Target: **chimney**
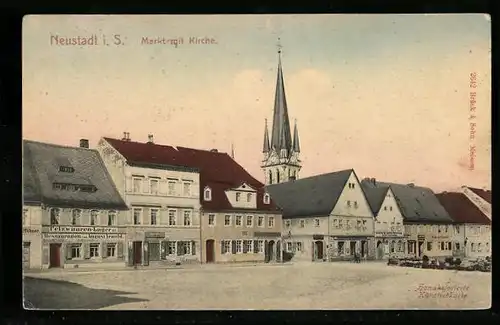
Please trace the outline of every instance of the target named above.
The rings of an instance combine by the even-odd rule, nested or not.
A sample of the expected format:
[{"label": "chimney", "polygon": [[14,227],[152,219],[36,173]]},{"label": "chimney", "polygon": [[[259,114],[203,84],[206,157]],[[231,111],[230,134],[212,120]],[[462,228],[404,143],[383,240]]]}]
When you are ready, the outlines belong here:
[{"label": "chimney", "polygon": [[216,149],[211,149],[210,152],[217,153],[218,153],[218,150]]},{"label": "chimney", "polygon": [[407,184],[407,186],[412,188],[416,185],[414,183],[411,183]]},{"label": "chimney", "polygon": [[376,185],[376,178],[372,178],[371,180],[374,185]]},{"label": "chimney", "polygon": [[126,141],[127,139],[128,133],[127,132],[123,132],[123,136],[122,141]]},{"label": "chimney", "polygon": [[87,139],[80,139],[80,148],[89,148],[89,140]]},{"label": "chimney", "polygon": [[154,143],[153,140],[153,136],[154,135],[150,134],[148,136],[148,142],[147,143],[153,144]]}]

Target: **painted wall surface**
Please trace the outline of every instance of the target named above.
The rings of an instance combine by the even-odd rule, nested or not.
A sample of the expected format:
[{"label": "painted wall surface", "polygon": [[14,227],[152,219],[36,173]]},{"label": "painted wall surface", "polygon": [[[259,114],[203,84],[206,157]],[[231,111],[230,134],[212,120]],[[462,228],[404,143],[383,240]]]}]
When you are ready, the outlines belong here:
[{"label": "painted wall surface", "polygon": [[22,235],[23,267],[29,269],[36,269],[42,267],[42,245],[41,232],[42,208],[39,206],[31,206],[23,205],[23,222]]},{"label": "painted wall surface", "polygon": [[[351,174],[332,212],[331,213],[332,216],[346,216],[369,217],[373,218],[373,214],[367,200],[356,176],[353,171]],[[349,188],[349,184],[353,184],[355,186],[353,188]]]},{"label": "painted wall surface", "polygon": [[283,218],[283,235],[288,236],[289,232],[292,236],[298,236],[307,235],[312,236],[316,234],[319,235],[328,235],[329,229],[328,224],[329,216],[316,217],[312,216],[311,217],[297,218]]},{"label": "painted wall surface", "polygon": [[469,224],[465,224],[465,238],[467,239],[467,243],[465,247],[466,253],[465,251],[466,256],[471,258],[491,256],[492,245],[491,244],[491,226],[487,225]]},{"label": "painted wall surface", "polygon": [[[452,225],[422,224],[412,224],[405,228],[411,233],[406,234],[409,243],[406,245],[413,245],[415,254],[421,257],[424,255],[431,257],[447,257],[453,255],[453,246],[454,230]],[[419,254],[419,246],[421,246],[420,256]]]},{"label": "painted wall surface", "polygon": [[229,190],[225,192],[227,198],[230,203],[234,208],[238,208],[255,209],[257,208],[257,198],[256,193],[257,193],[256,189],[252,188],[247,184],[243,184],[238,188],[233,189],[235,190]]}]

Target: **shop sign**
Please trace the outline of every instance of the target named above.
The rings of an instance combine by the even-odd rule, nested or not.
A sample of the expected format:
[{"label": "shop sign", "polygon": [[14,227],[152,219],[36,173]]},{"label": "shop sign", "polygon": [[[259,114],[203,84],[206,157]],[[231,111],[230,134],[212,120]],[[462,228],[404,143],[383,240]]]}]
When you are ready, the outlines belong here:
[{"label": "shop sign", "polygon": [[375,234],[376,236],[391,237],[403,237],[403,234],[399,232],[392,232],[376,231]]},{"label": "shop sign", "polygon": [[35,228],[23,228],[23,234],[39,234],[40,232],[40,230]]},{"label": "shop sign", "polygon": [[117,233],[119,232],[118,228],[114,227],[96,226],[52,226],[49,228],[49,232],[66,233]]},{"label": "shop sign", "polygon": [[165,232],[145,232],[145,237],[148,238],[165,238]]},{"label": "shop sign", "polygon": [[449,239],[450,236],[446,235],[434,235],[433,234],[432,239]]},{"label": "shop sign", "polygon": [[43,236],[44,239],[68,239],[73,240],[73,239],[77,240],[82,239],[124,239],[125,234],[121,233],[44,233]]},{"label": "shop sign", "polygon": [[418,236],[418,240],[425,240],[425,235],[418,235],[417,238]]}]

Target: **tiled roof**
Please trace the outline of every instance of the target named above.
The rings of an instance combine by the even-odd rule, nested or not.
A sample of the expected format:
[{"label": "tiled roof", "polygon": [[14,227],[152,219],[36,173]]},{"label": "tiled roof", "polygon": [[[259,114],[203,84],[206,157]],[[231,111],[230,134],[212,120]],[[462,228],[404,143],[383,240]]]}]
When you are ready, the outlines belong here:
[{"label": "tiled roof", "polygon": [[388,190],[389,190],[389,187],[383,187],[379,188],[373,187],[368,186],[362,182],[361,185],[362,189],[364,192],[371,209],[374,215],[377,216],[380,209],[383,203]]},{"label": "tiled roof", "polygon": [[492,222],[486,215],[481,212],[474,203],[469,200],[465,194],[461,193],[448,192],[444,192],[436,195],[441,204],[447,211],[454,221],[460,223],[471,223],[488,225]]},{"label": "tiled roof", "polygon": [[330,214],[339,198],[353,170],[345,170],[296,180],[277,184],[269,185],[265,187],[278,206],[282,208],[284,218],[325,216]]},{"label": "tiled roof", "polygon": [[470,190],[487,202],[491,204],[492,202],[492,196],[491,191],[487,190],[480,189],[468,187]]},{"label": "tiled roof", "polygon": [[[124,210],[128,208],[117,190],[97,150],[75,147],[69,147],[24,140],[23,145],[23,167],[24,201],[29,202],[37,201],[44,204],[74,207],[89,208],[117,209]],[[93,185],[98,189],[94,192],[62,190],[54,189],[53,183],[62,183],[78,185]],[[59,170],[61,164],[74,168],[74,172],[63,172]]]},{"label": "tiled roof", "polygon": [[429,188],[412,185],[383,182],[375,180],[367,179],[363,179],[361,183],[363,188],[391,188],[405,221],[410,222],[429,222],[444,223],[453,221],[447,212],[436,197],[433,191]]},{"label": "tiled roof", "polygon": [[257,190],[257,210],[268,211],[276,211],[278,210],[272,201],[268,204],[263,204],[263,196],[265,192],[264,185],[253,177],[240,165],[226,153],[216,152],[196,149],[130,141],[126,141],[109,138],[103,138],[105,140],[130,162],[193,168],[199,170],[200,174],[200,198],[203,198],[203,190],[208,185],[212,190],[212,201],[200,200],[204,209],[213,211],[230,210],[249,210],[247,209],[240,209],[232,207],[225,193],[226,190],[236,188],[245,183]]}]

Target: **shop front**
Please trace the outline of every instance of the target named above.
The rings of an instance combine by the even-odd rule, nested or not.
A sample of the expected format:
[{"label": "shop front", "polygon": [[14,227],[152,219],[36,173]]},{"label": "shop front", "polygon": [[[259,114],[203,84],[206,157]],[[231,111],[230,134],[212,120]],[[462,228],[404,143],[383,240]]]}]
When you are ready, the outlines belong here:
[{"label": "shop front", "polygon": [[123,252],[123,248],[125,237],[125,227],[89,226],[48,226],[42,228],[42,268],[70,268],[93,267],[97,266],[102,267],[118,267],[125,266]]},{"label": "shop front", "polygon": [[22,248],[22,265],[23,269],[34,269],[42,267],[42,262],[41,253],[42,249],[41,240],[41,227],[23,227],[23,232],[22,239],[23,237]]},{"label": "shop front", "polygon": [[126,243],[127,243],[126,257],[127,265],[131,267],[136,266],[163,265],[188,264],[200,262],[200,253],[199,230],[195,229],[190,229],[183,231],[176,230],[171,228],[134,228],[128,228]]},{"label": "shop front", "polygon": [[373,237],[363,236],[329,236],[328,250],[329,260],[333,261],[340,260],[352,260],[356,252],[360,257],[366,259],[373,259]]},{"label": "shop front", "polygon": [[380,260],[383,259],[387,259],[391,256],[398,255],[402,255],[406,253],[405,251],[406,241],[404,233],[400,232],[393,232],[375,231],[376,252],[376,259]]}]

